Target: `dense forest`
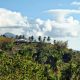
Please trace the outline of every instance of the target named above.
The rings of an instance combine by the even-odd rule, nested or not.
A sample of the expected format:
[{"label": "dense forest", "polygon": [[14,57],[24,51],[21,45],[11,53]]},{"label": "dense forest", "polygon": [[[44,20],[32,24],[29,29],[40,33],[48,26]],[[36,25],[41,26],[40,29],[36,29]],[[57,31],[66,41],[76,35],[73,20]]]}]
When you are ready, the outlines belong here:
[{"label": "dense forest", "polygon": [[80,80],[80,51],[78,51],[71,49],[68,48],[68,41],[58,41],[54,40],[52,45],[50,42],[50,37],[44,37],[43,40],[41,36],[39,36],[37,40],[33,38],[35,37],[34,36],[28,37],[27,41],[24,36],[18,36],[18,35],[14,38],[9,38],[4,35],[2,36],[0,36],[0,80]]}]

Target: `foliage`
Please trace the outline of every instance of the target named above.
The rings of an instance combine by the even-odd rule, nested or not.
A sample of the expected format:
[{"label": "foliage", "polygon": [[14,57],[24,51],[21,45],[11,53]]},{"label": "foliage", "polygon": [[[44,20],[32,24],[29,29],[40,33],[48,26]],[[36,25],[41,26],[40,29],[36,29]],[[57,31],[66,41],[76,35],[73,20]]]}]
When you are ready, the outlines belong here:
[{"label": "foliage", "polygon": [[[34,38],[33,36],[30,38],[31,42],[32,43],[27,43],[23,44],[25,43],[17,44],[13,43],[13,41],[3,42],[5,43],[0,42],[0,80],[80,80],[80,52],[78,51],[77,51],[70,49],[67,48],[67,42],[58,41],[54,41],[54,44],[46,43],[45,40],[43,42],[41,37],[40,35],[38,39],[39,41],[40,42],[35,42],[34,44],[33,40]],[[50,39],[50,37],[48,37],[48,42]],[[44,39],[46,39],[45,36]]]}]

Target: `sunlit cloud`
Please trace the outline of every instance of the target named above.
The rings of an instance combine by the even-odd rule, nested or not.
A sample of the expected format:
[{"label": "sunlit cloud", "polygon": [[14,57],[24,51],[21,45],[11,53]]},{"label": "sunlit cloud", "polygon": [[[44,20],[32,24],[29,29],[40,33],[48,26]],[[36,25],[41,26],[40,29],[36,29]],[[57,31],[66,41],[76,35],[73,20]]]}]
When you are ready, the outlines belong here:
[{"label": "sunlit cloud", "polygon": [[[80,21],[76,19],[75,20],[73,16],[70,16],[68,15],[73,13],[76,14],[80,14],[80,10],[70,10],[66,9],[68,10],[63,9],[59,9],[49,10],[46,12],[49,14],[55,15],[56,17],[55,19],[51,20],[52,19],[43,20],[39,18],[37,18],[33,20],[32,20],[28,18],[26,17],[28,16],[23,16],[20,12],[16,12],[12,11],[2,8],[0,8],[0,34],[8,32],[10,32],[14,34],[25,34],[23,35],[28,36],[32,35],[36,37],[39,36],[43,36],[58,37],[77,37],[79,33],[79,31],[80,27],[79,29]],[[68,16],[66,19],[67,14]]]}]

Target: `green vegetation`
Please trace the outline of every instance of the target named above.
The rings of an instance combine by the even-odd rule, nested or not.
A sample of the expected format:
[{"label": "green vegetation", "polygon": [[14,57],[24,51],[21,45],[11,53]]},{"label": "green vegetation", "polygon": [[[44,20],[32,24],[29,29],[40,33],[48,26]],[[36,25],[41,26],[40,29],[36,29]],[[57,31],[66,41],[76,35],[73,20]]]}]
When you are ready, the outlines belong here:
[{"label": "green vegetation", "polygon": [[[41,37],[42,36],[39,36],[38,41],[37,43],[32,35],[30,38],[29,36],[29,42],[23,43],[18,43],[18,42],[16,43],[14,42],[15,40],[11,38],[4,38],[4,40],[1,36],[0,41],[0,80],[80,80],[80,52],[78,51],[77,51],[70,49],[67,48],[67,40],[66,42],[60,41],[58,41],[54,40],[54,44],[50,44],[49,41],[50,41],[50,37],[46,38],[45,36],[43,40]],[[18,38],[18,36],[15,37]],[[48,41],[48,43],[45,42]]]}]

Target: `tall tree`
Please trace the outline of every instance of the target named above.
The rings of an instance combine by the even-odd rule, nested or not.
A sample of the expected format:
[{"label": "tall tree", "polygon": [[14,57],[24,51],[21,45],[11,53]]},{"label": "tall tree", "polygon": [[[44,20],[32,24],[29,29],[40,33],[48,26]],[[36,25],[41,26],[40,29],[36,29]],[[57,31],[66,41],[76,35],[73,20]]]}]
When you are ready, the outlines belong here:
[{"label": "tall tree", "polygon": [[26,36],[22,35],[22,39],[25,39],[25,37]]},{"label": "tall tree", "polygon": [[38,38],[39,43],[40,42],[42,41],[42,37],[40,35]]},{"label": "tall tree", "polygon": [[50,37],[48,35],[47,39],[48,43],[50,41]]},{"label": "tall tree", "polygon": [[44,43],[46,41],[46,37],[44,37],[43,40]]},{"label": "tall tree", "polygon": [[31,36],[31,43],[34,39],[34,36]]},{"label": "tall tree", "polygon": [[30,36],[29,38],[29,42],[32,42],[34,40],[34,36]]},{"label": "tall tree", "polygon": [[18,39],[19,37],[17,34],[15,38]]}]

